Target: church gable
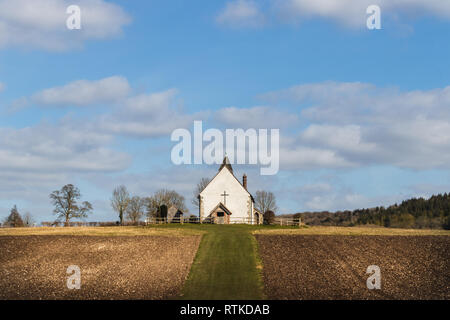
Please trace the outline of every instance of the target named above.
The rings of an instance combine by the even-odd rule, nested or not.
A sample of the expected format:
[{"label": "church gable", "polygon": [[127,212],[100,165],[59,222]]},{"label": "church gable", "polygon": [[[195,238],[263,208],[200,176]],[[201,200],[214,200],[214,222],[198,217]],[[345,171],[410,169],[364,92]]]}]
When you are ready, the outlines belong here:
[{"label": "church gable", "polygon": [[214,223],[221,224],[229,224],[230,222],[231,211],[222,204],[224,203],[220,203],[210,212],[211,213],[207,216],[210,217]]},{"label": "church gable", "polygon": [[224,204],[220,202],[210,213],[210,215],[219,211],[223,211],[225,214],[230,215],[232,214],[230,210],[228,210]]},{"label": "church gable", "polygon": [[242,183],[234,176],[232,167],[227,157],[225,157],[217,173],[198,196],[199,200],[199,213],[200,221],[205,218],[213,219],[214,223],[259,223],[255,219],[256,215],[254,205],[254,200],[252,196],[247,190],[247,175],[242,176]]},{"label": "church gable", "polygon": [[220,222],[217,223],[251,223],[254,219],[254,201],[252,196],[247,190],[247,176],[244,174],[242,183],[234,176],[232,167],[226,156],[218,172],[199,195],[199,213],[200,219],[208,217]]},{"label": "church gable", "polygon": [[228,168],[225,166],[220,169],[220,170],[200,194],[203,195],[210,192],[218,186],[220,185],[224,188],[231,188],[236,189],[240,192],[244,193],[250,196],[249,192],[242,185]]}]

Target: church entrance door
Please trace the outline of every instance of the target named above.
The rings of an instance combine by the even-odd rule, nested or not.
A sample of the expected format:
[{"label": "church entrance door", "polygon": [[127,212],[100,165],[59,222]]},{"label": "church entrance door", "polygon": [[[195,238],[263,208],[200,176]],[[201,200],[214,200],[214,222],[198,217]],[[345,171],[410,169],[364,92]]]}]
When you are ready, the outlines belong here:
[{"label": "church entrance door", "polygon": [[217,222],[219,224],[224,224],[225,220],[224,222],[224,212],[217,212],[217,219],[218,217]]}]

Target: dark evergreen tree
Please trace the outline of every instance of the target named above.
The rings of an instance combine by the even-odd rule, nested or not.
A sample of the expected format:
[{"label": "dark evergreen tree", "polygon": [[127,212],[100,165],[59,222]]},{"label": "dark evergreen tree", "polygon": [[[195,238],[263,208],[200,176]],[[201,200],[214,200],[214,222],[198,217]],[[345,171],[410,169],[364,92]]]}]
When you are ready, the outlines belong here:
[{"label": "dark evergreen tree", "polygon": [[18,210],[16,205],[14,205],[10,212],[10,214],[5,221],[4,225],[6,226],[13,227],[24,227],[24,223],[22,218]]}]

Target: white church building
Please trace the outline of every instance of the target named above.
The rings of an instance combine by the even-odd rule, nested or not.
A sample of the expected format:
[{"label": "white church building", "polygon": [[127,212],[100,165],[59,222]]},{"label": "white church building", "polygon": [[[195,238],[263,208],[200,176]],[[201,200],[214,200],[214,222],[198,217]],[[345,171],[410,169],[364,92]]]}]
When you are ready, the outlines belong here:
[{"label": "white church building", "polygon": [[217,173],[198,196],[199,202],[199,213],[200,221],[205,222],[207,221],[219,224],[241,223],[252,224],[261,224],[263,221],[263,215],[256,210],[253,196],[247,191],[247,175],[243,175],[242,184],[234,175],[233,170],[228,158],[229,157],[225,157]]}]

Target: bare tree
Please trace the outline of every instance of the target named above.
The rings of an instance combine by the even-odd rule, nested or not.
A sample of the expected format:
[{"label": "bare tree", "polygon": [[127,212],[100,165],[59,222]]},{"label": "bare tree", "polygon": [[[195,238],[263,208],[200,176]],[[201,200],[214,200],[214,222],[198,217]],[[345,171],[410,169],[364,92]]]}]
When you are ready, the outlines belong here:
[{"label": "bare tree", "polygon": [[61,190],[57,190],[53,192],[49,196],[55,208],[53,212],[58,215],[57,220],[64,219],[65,223],[65,226],[69,226],[71,218],[85,218],[92,210],[92,206],[89,202],[85,201],[79,206],[76,201],[82,197],[78,188],[71,184],[66,184],[68,185],[63,186]]},{"label": "bare tree", "polygon": [[194,191],[194,195],[192,199],[192,204],[194,204],[194,206],[198,208],[199,206],[199,201],[198,196],[205,188],[209,183],[211,180],[208,178],[202,178],[197,184],[197,185]]},{"label": "bare tree", "polygon": [[181,211],[186,213],[187,209],[185,202],[185,198],[173,190],[161,189],[156,191],[154,195],[146,199],[147,215],[150,217],[154,217],[158,216],[159,209],[162,205],[166,205],[168,208],[173,205]]},{"label": "bare tree", "polygon": [[23,222],[25,227],[31,227],[33,226],[35,222],[32,216],[29,212],[26,212],[24,216],[23,217]]},{"label": "bare tree", "polygon": [[144,212],[145,204],[144,199],[141,198],[137,196],[133,196],[130,200],[127,207],[127,218],[136,224],[141,218],[143,216]]},{"label": "bare tree", "polygon": [[274,213],[277,209],[275,195],[271,192],[263,191],[257,191],[256,193],[255,202],[255,206],[257,210],[264,214],[268,211],[273,211]]},{"label": "bare tree", "polygon": [[113,192],[113,195],[111,199],[111,205],[113,208],[119,215],[120,224],[123,225],[123,216],[124,214],[127,210],[128,205],[130,201],[130,197],[129,193],[127,189],[124,185],[120,185],[120,186],[115,188]]}]

